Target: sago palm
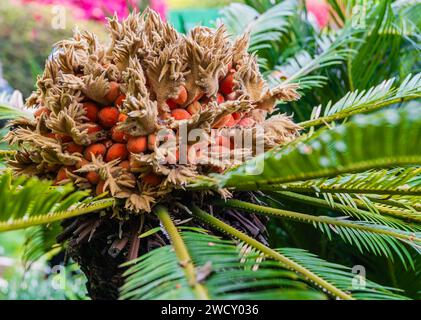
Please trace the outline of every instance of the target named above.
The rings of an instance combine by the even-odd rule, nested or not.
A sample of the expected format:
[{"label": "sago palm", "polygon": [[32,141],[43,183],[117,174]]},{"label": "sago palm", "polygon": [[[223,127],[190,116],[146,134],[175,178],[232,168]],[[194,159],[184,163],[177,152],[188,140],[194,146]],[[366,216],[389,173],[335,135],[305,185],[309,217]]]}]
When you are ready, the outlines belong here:
[{"label": "sago palm", "polygon": [[[420,7],[381,1],[365,2],[364,24],[356,23],[351,1],[346,7],[332,1],[335,18],[328,29],[319,34],[302,15],[302,3],[285,0],[272,7],[262,0],[256,8],[237,3],[222,10],[223,23],[215,29],[197,27],[184,37],[149,10],[119,22],[117,18],[109,19],[110,44],[104,47],[92,34],[77,31],[73,39],[60,42],[37,84],[37,90],[27,101],[27,107],[37,108],[33,119],[15,117],[5,138],[15,150],[1,152],[10,169],[0,176],[0,231],[31,227],[32,244],[26,255],[28,262],[43,253],[53,234],[60,243],[67,242],[66,250],[88,276],[88,292],[92,298],[153,299],[402,299],[419,295],[419,272],[421,240],[420,213],[421,111],[417,100],[421,94],[421,74],[412,74],[418,67],[410,54],[418,54],[416,17],[409,14]],[[393,281],[368,281],[351,266],[377,267],[376,257],[393,272]],[[183,145],[183,131],[192,132],[198,128],[201,135]],[[250,137],[250,147],[234,143],[237,135]],[[400,62],[400,51],[406,52],[405,61]],[[295,121],[284,112],[295,111]],[[408,279],[401,279],[399,265]]]}]

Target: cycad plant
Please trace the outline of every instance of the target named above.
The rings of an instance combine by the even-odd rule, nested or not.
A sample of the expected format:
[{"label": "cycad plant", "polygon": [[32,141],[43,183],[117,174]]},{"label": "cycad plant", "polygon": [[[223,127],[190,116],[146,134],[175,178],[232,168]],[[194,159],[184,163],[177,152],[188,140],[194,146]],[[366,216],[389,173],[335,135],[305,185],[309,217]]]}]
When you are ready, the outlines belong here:
[{"label": "cycad plant", "polygon": [[[98,299],[403,299],[419,297],[419,273],[421,241],[420,214],[421,113],[417,99],[421,94],[421,75],[416,73],[417,59],[409,58],[419,52],[417,16],[409,14],[420,6],[388,1],[363,2],[364,16],[356,15],[353,2],[332,3],[332,26],[319,33],[307,22],[302,5],[296,1],[283,1],[272,7],[262,0],[256,8],[237,3],[222,10],[223,23],[215,29],[197,27],[184,37],[148,9],[142,15],[134,14],[120,23],[116,17],[110,20],[111,45],[105,47],[90,33],[76,33],[72,39],[59,42],[56,55],[49,60],[27,105],[36,109],[34,119],[14,118],[5,140],[17,149],[1,153],[11,169],[0,176],[0,231],[31,227],[32,241],[25,258],[29,261],[40,256],[54,235],[86,274],[89,296]],[[364,278],[376,267],[376,283]],[[185,132],[197,133],[194,139],[183,142]],[[249,138],[250,145],[238,144],[237,136]],[[294,111],[294,119],[284,113]]]}]

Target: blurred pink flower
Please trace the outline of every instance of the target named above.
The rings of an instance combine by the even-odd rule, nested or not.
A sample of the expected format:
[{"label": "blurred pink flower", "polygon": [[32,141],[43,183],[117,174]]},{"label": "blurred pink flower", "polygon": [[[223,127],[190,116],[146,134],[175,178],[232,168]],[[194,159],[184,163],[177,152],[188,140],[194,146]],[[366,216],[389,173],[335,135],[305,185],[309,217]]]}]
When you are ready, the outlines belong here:
[{"label": "blurred pink flower", "polygon": [[[138,8],[138,4],[141,0],[21,0],[21,3],[25,3],[36,2],[37,4],[52,5],[61,5],[70,7],[77,18],[88,20],[93,20],[104,21],[106,17],[112,16],[115,12],[119,18],[123,18],[127,16],[132,9]],[[167,11],[166,0],[150,0],[149,3],[151,8],[158,12],[163,19],[165,19]]]},{"label": "blurred pink flower", "polygon": [[149,3],[150,7],[158,13],[165,22],[166,18],[168,7],[166,1],[167,0],[150,0]]},{"label": "blurred pink flower", "polygon": [[320,29],[323,28],[328,25],[329,21],[329,5],[326,0],[306,0],[306,7],[310,17],[314,19]]}]

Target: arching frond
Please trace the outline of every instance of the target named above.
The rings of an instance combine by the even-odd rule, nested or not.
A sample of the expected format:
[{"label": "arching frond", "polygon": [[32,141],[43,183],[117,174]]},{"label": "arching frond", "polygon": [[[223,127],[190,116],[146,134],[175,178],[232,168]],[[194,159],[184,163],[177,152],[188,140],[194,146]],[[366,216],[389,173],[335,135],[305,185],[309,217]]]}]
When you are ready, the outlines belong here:
[{"label": "arching frond", "polygon": [[23,248],[22,261],[26,269],[29,269],[32,264],[47,255],[53,253],[55,254],[61,251],[63,247],[62,245],[56,244],[56,237],[61,231],[60,223],[56,222],[48,225],[40,225],[28,228],[25,231],[25,240]]},{"label": "arching frond", "polygon": [[268,10],[261,14],[253,8],[247,5],[239,3],[233,3],[226,7],[221,12],[221,17],[230,34],[234,36],[240,35],[246,32],[250,32],[250,44],[249,51],[254,52],[260,49],[270,47],[269,42],[278,40],[286,31],[289,23],[287,19],[296,12],[297,0],[286,0],[272,7]]},{"label": "arching frond", "polygon": [[223,240],[217,237],[189,231],[179,232],[166,211],[161,207],[156,210],[166,232],[171,240],[171,246],[165,246],[154,250],[124,265],[130,267],[125,273],[126,280],[121,290],[121,299],[266,299],[323,299],[324,295],[315,291],[303,282],[295,273],[276,266],[270,261],[259,261],[260,256],[250,251],[241,250],[233,241]]},{"label": "arching frond", "polygon": [[19,91],[15,91],[10,96],[7,92],[0,93],[0,120],[8,119],[12,119],[20,116],[29,117],[32,115],[28,110],[24,110],[24,105],[22,95]]},{"label": "arching frond", "polygon": [[11,150],[0,150],[0,161],[3,161],[9,157],[13,156],[15,153],[15,151]]},{"label": "arching frond", "polygon": [[[391,76],[391,68],[393,71],[393,62],[399,51],[400,41],[400,37],[393,34],[391,29],[395,30],[393,25],[394,19],[390,5],[392,0],[386,0],[370,4],[364,3],[360,8],[360,12],[352,16],[351,24],[363,29],[364,33],[360,35],[362,42],[356,46],[357,54],[350,58],[348,62],[348,77],[350,84],[350,89],[353,90],[359,88],[366,88],[376,83],[376,79],[385,79]],[[387,57],[391,59],[391,64],[384,65],[380,62]]]},{"label": "arching frond", "polygon": [[313,87],[322,87],[328,78],[324,75],[320,74],[313,75],[315,71],[343,63],[347,56],[354,51],[349,48],[349,44],[357,41],[355,29],[350,32],[345,29],[340,35],[328,34],[316,39],[316,55],[312,56],[309,52],[304,49],[293,56],[280,66],[276,66],[276,70],[280,71],[282,75],[286,80],[282,81],[277,77],[271,75],[267,78],[273,85],[294,83],[298,83],[301,90],[309,89]]},{"label": "arching frond", "polygon": [[[399,103],[421,97],[421,72],[413,76],[409,74],[402,83],[397,87],[393,87],[394,78],[387,80],[378,85],[367,90],[350,92],[337,102],[333,104],[329,102],[326,107],[319,106],[314,108],[312,119],[299,124],[305,128],[321,125],[335,121],[345,119],[353,115],[370,112],[390,105]],[[323,116],[319,116],[323,111]]]},{"label": "arching frond", "polygon": [[74,187],[70,185],[52,187],[52,181],[41,180],[35,177],[30,178],[22,176],[18,178],[14,179],[11,172],[7,171],[0,176],[0,232],[24,228],[36,225],[45,224],[88,213],[112,206],[114,203],[114,199],[105,199],[83,203],[83,200],[88,197],[88,193],[83,191],[74,191]]},{"label": "arching frond", "polygon": [[290,219],[310,224],[319,229],[331,240],[334,233],[346,242],[357,247],[362,252],[367,251],[379,255],[383,255],[393,260],[393,253],[397,255],[404,264],[412,262],[410,255],[404,244],[408,245],[421,254],[421,232],[410,232],[375,223],[368,221],[357,221],[346,219],[342,217],[315,216],[307,214],[274,208],[257,205],[237,200],[228,200],[225,205],[231,207],[237,208],[252,212]]},{"label": "arching frond", "polygon": [[[396,166],[415,165],[421,164],[421,142],[419,138],[421,134],[421,110],[417,108],[401,108],[364,116],[360,115],[355,117],[348,123],[331,130],[320,130],[311,137],[294,142],[282,148],[267,152],[246,163],[213,178],[199,179],[189,187],[198,188],[216,186],[241,190],[266,190],[272,186],[284,183],[327,177],[332,177],[347,173],[361,172],[377,168],[384,168]],[[375,142],[368,149],[367,144],[371,141]]]},{"label": "arching frond", "polygon": [[[225,240],[215,236],[186,231],[180,234],[191,255],[193,262],[199,271],[199,279],[212,299],[226,300],[239,299],[325,299],[324,292],[318,292],[306,284],[304,279],[295,273],[280,266],[278,262],[268,259],[264,259],[260,253],[245,243],[240,246],[233,241]],[[121,292],[121,299],[194,299],[191,288],[184,279],[182,267],[177,261],[176,255],[169,245],[155,250],[127,264],[129,268],[125,274],[126,280]],[[392,290],[355,275],[350,268],[340,265],[327,262],[304,250],[292,248],[285,248],[276,250],[281,254],[298,263],[347,292],[352,292],[353,297],[359,299],[401,299],[405,298]]]},{"label": "arching frond", "polygon": [[[338,298],[347,299],[352,299],[357,298],[362,299],[376,296],[379,299],[391,299],[404,298],[387,290],[387,289],[372,283],[368,287],[356,288],[349,284],[350,278],[355,278],[355,274],[353,277],[347,277],[346,272],[342,273],[339,271],[342,267],[328,263],[324,261],[319,266],[317,266],[322,260],[317,259],[313,260],[314,256],[306,254],[299,250],[293,253],[294,249],[276,250],[271,249],[245,234],[228,225],[222,221],[194,206],[193,205],[192,210],[194,215],[206,223],[232,237],[242,241],[255,250],[262,253],[267,259],[271,259],[280,262],[283,267],[296,271],[325,292]],[[341,273],[343,277],[332,276],[338,272]],[[354,297],[354,291],[358,295]],[[363,288],[363,292],[358,290]]]},{"label": "arching frond", "polygon": [[283,184],[277,186],[273,186],[274,189],[299,192],[312,193],[348,193],[371,194],[389,194],[412,195],[421,195],[421,168],[412,166],[405,168],[399,168],[376,170],[372,170],[365,172],[344,175],[333,178],[326,178]]},{"label": "arching frond", "polygon": [[283,248],[277,250],[281,253],[292,260],[304,266],[316,274],[346,291],[351,291],[354,298],[359,299],[375,300],[380,299],[406,299],[405,297],[399,294],[399,291],[393,288],[384,287],[378,284],[364,278],[364,276],[356,274],[351,268],[336,264],[323,260],[312,254],[304,250],[295,248]]}]

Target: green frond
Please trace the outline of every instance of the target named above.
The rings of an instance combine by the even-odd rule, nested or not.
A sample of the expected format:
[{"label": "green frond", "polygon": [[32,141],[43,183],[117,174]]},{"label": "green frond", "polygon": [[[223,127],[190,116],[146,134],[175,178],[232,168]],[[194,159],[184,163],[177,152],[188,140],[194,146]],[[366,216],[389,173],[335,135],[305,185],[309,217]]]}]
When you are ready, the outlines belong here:
[{"label": "green frond", "polygon": [[358,41],[355,35],[356,33],[353,29],[352,32],[345,30],[337,35],[332,33],[320,36],[320,38],[316,38],[316,53],[313,57],[309,52],[304,49],[288,59],[281,66],[276,66],[276,70],[279,70],[286,79],[285,81],[281,81],[278,77],[270,76],[267,78],[273,85],[294,83],[298,83],[301,90],[309,89],[315,87],[321,87],[326,83],[327,77],[321,74],[311,74],[317,71],[343,63],[347,56],[354,51],[348,48],[349,44]]},{"label": "green frond", "polygon": [[0,150],[0,161],[3,161],[8,158],[14,155],[15,153],[15,151],[13,150]]},{"label": "green frond", "polygon": [[[194,215],[206,223],[223,232],[231,237],[236,238],[242,241],[262,254],[268,259],[272,259],[281,263],[281,265],[302,275],[308,281],[312,283],[322,291],[341,299],[353,299],[357,297],[361,299],[368,298],[375,295],[378,299],[388,299],[405,298],[391,292],[384,288],[375,284],[371,284],[369,288],[358,288],[356,292],[361,293],[354,297],[353,295],[356,288],[350,285],[349,280],[356,277],[348,277],[343,273],[344,278],[333,276],[329,276],[330,273],[335,273],[339,270],[334,267],[338,265],[328,264],[324,260],[318,269],[317,265],[323,260],[317,260],[309,261],[314,256],[308,255],[304,256],[300,259],[299,254],[305,251],[297,251],[297,255],[289,254],[295,249],[285,249],[286,254],[281,250],[274,250],[266,246],[245,234],[239,231],[213,216],[208,214],[197,207],[193,205],[192,210]],[[364,293],[359,290],[362,289]]]},{"label": "green frond", "polygon": [[344,175],[333,178],[325,178],[291,183],[281,184],[277,186],[273,186],[272,190],[276,189],[282,191],[290,191],[308,193],[348,193],[371,194],[382,194],[389,195],[393,194],[406,195],[421,195],[421,181],[419,178],[421,174],[421,168],[412,166],[405,168],[398,168],[378,170],[372,170],[365,172]]},{"label": "green frond", "polygon": [[74,187],[71,185],[52,187],[52,181],[41,180],[35,177],[30,178],[22,176],[18,178],[14,179],[11,172],[7,171],[0,176],[0,232],[30,227],[36,225],[45,224],[88,213],[112,206],[114,203],[114,199],[105,199],[84,203],[81,201],[89,195],[84,191],[74,191]]},{"label": "green frond", "polygon": [[[5,92],[0,93],[0,120],[11,119],[23,116],[24,117],[31,117],[31,113],[23,110],[23,100],[22,95],[19,91],[15,91],[11,96]],[[12,106],[17,104],[20,108]]]},{"label": "green frond", "polygon": [[322,194],[323,199],[312,196],[305,195],[292,192],[277,192],[272,194],[303,203],[319,207],[335,209],[349,216],[359,219],[361,219],[395,228],[401,229],[407,231],[421,231],[421,225],[414,223],[419,221],[417,218],[416,214],[410,213],[406,210],[401,209],[396,212],[389,210],[383,210],[368,198],[363,196],[353,197],[348,194],[336,194],[333,196],[329,194]]},{"label": "green frond", "polygon": [[40,259],[45,256],[53,253],[56,254],[62,250],[62,245],[56,244],[56,239],[57,235],[61,232],[61,227],[59,223],[52,223],[48,225],[41,225],[28,228],[25,231],[25,240],[23,248],[22,261],[26,269],[29,269],[32,264]]},{"label": "green frond", "polygon": [[239,190],[266,190],[272,186],[290,182],[302,181],[326,177],[333,177],[344,174],[367,171],[372,169],[421,164],[421,138],[421,108],[407,108],[387,110],[371,115],[358,115],[349,122],[330,130],[320,130],[308,138],[303,138],[284,147],[266,152],[247,162],[222,174],[214,176],[210,179],[199,179],[190,184],[190,188],[208,188],[214,186]]},{"label": "green frond", "polygon": [[337,235],[344,241],[357,247],[362,253],[366,251],[379,255],[385,256],[392,260],[394,252],[404,264],[412,262],[410,255],[404,244],[408,245],[419,253],[421,253],[421,232],[410,232],[393,228],[368,221],[355,221],[339,217],[317,216],[275,208],[262,206],[245,202],[238,200],[227,200],[224,205],[256,213],[289,219],[311,224],[323,232],[332,241],[332,232]]},{"label": "green frond", "polygon": [[197,299],[198,295],[194,291],[194,286],[186,275],[186,265],[189,264],[195,274],[193,281],[199,282],[210,298],[220,300],[243,299],[324,299],[325,295],[311,288],[295,273],[280,267],[271,261],[260,261],[261,257],[254,252],[240,248],[234,241],[224,240],[215,236],[189,231],[182,231],[179,240],[187,250],[191,260],[181,262],[173,245],[161,247],[125,264],[129,269],[124,273],[125,283],[121,288],[120,299]]},{"label": "green frond", "polygon": [[[356,91],[350,92],[337,102],[333,104],[329,102],[324,109],[321,105],[314,108],[311,119],[299,124],[305,128],[327,124],[339,120],[345,119],[356,114],[371,112],[390,105],[400,103],[411,100],[421,98],[421,72],[413,76],[409,74],[398,87],[393,87],[394,78],[385,81],[375,87],[373,87],[368,90]],[[323,117],[320,115],[323,109]]]},{"label": "green frond", "polygon": [[393,288],[385,287],[364,278],[363,275],[358,275],[352,271],[352,269],[344,266],[326,261],[302,249],[294,248],[282,248],[277,250],[290,259],[302,265],[313,272],[323,278],[345,291],[350,292],[355,299],[362,300],[394,300],[407,299],[407,298],[399,294],[399,291]]},{"label": "green frond", "polygon": [[197,298],[203,300],[209,300],[209,296],[207,291],[201,283],[197,279],[197,271],[192,261],[192,259],[186,246],[171,218],[168,211],[165,207],[161,206],[157,206],[154,210],[159,219],[170,238],[173,248],[178,260],[178,264],[182,267],[188,284],[191,289],[194,293]]},{"label": "green frond", "polygon": [[233,36],[239,36],[246,32],[250,32],[250,45],[249,49],[251,53],[264,48],[270,48],[269,42],[278,40],[287,30],[289,24],[288,19],[291,16],[297,11],[297,0],[286,0],[272,7],[268,10],[261,14],[253,8],[245,4],[237,3],[233,3],[221,10],[221,18],[227,28],[228,32]]},{"label": "green frond", "polygon": [[348,59],[348,74],[351,90],[367,88],[378,82],[378,79],[386,79],[395,75],[399,65],[401,49],[405,35],[402,28],[399,27],[399,19],[395,16],[391,0],[386,0],[368,3],[364,2],[360,8],[360,14],[353,16],[350,25],[364,30],[364,33],[360,35],[362,42],[354,47],[358,53]]}]

